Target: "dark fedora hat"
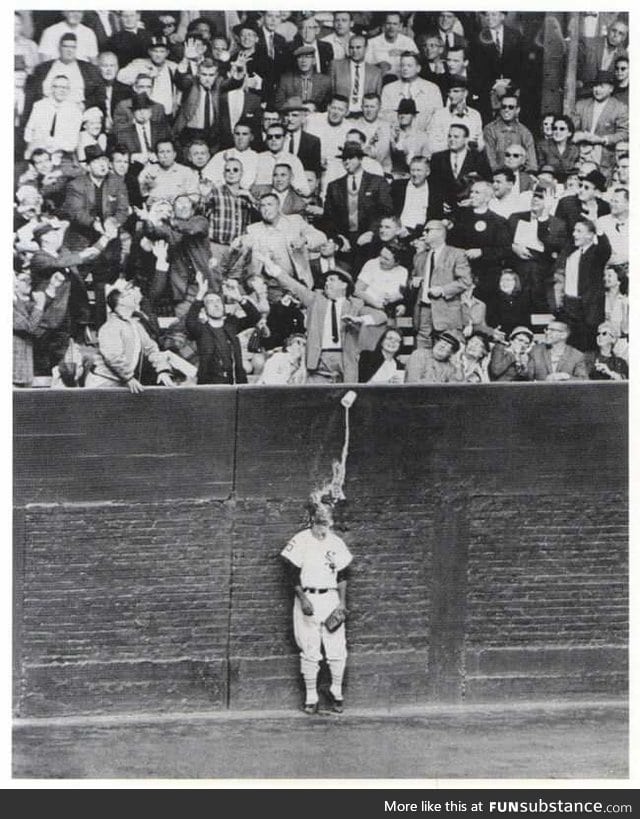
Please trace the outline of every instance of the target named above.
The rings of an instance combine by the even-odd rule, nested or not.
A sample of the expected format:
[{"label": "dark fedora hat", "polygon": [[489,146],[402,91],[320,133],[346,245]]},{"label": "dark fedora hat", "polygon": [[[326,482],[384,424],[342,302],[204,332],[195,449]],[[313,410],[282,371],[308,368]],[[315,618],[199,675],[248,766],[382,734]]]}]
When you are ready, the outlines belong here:
[{"label": "dark fedora hat", "polygon": [[103,148],[98,144],[94,144],[92,145],[88,145],[85,149],[85,160],[87,164],[99,158],[108,156]]}]

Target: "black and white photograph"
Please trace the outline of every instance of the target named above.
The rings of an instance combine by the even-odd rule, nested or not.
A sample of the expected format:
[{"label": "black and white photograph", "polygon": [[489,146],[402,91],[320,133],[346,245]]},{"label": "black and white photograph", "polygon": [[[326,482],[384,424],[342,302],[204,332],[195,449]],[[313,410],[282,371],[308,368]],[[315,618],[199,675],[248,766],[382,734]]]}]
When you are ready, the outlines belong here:
[{"label": "black and white photograph", "polygon": [[[411,812],[490,813],[579,811],[597,783],[603,812],[630,812],[629,633],[630,32],[630,9],[477,11],[390,10],[56,9],[14,9],[13,240],[12,690],[10,788],[69,782],[241,788],[263,781],[275,789],[387,788],[363,815]],[[441,807],[401,799],[408,781],[435,795]],[[520,809],[500,797],[500,789],[520,789]],[[565,804],[550,808],[557,786],[565,788]]]}]

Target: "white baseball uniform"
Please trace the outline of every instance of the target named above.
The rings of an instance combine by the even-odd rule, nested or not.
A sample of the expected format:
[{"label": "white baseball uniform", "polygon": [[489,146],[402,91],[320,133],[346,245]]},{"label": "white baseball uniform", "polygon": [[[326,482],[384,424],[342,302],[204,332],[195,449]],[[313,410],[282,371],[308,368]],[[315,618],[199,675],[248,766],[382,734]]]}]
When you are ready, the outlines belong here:
[{"label": "white baseball uniform", "polygon": [[295,639],[300,650],[303,669],[305,660],[316,666],[322,658],[321,648],[324,644],[327,660],[345,660],[347,655],[344,623],[332,634],[323,625],[323,621],[340,602],[337,587],[337,573],[351,564],[352,556],[344,541],[331,531],[322,539],[315,538],[310,529],[303,529],[292,538],[280,554],[300,570],[302,588],[313,606],[313,615],[303,615],[300,601],[296,595],[293,616]]}]

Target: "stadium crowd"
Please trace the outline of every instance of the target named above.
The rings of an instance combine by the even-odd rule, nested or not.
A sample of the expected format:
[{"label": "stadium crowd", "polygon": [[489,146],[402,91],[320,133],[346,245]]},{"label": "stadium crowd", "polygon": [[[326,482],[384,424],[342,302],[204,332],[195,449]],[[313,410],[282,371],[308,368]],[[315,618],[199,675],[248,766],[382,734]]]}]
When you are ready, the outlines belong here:
[{"label": "stadium crowd", "polygon": [[[144,12],[126,11],[15,12],[14,385],[144,389],[144,385],[214,384],[421,383],[513,381],[616,380],[627,379],[629,224],[628,24],[624,14],[581,14],[575,108],[570,115],[543,109],[545,14],[496,12]],[[559,62],[567,48],[566,31],[558,30]]]}]

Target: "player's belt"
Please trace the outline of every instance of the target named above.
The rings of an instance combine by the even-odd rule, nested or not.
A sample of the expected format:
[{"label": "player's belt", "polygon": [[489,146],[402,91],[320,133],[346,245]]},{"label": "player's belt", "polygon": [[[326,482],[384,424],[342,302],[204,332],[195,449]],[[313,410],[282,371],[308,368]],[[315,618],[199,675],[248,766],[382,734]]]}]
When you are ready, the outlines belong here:
[{"label": "player's belt", "polygon": [[304,589],[303,587],[303,592],[307,593],[318,594],[323,594],[329,591],[330,590],[334,590],[336,589],[322,588],[305,587]]}]

